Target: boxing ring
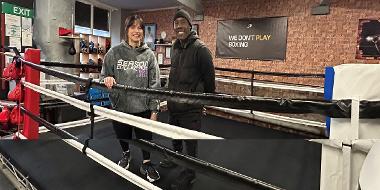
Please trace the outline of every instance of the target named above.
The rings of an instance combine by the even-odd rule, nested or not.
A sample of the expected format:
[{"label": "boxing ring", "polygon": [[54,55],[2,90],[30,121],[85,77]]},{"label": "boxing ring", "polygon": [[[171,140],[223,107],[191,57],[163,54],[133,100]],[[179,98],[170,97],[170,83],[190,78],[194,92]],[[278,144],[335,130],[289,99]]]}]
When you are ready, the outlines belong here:
[{"label": "boxing ring", "polygon": [[[109,119],[129,124],[155,133],[153,142],[132,139],[131,144],[153,152],[153,162],[169,156],[182,166],[195,169],[200,179],[192,189],[214,188],[219,189],[230,189],[234,187],[241,189],[315,189],[331,187],[343,178],[343,186],[353,190],[355,185],[347,185],[347,181],[354,184],[357,177],[349,176],[354,170],[348,170],[340,174],[342,178],[326,179],[328,175],[324,169],[325,164],[332,164],[331,160],[324,161],[325,151],[321,146],[339,147],[339,142],[335,144],[328,140],[323,141],[291,140],[221,140],[235,137],[228,132],[218,133],[217,127],[211,128],[198,132],[180,128],[163,123],[140,118],[98,106],[43,88],[39,86],[39,71],[87,87],[105,88],[103,84],[90,79],[84,79],[39,65],[39,50],[28,49],[25,54],[25,59],[17,56],[17,59],[25,69],[25,80],[20,80],[25,88],[25,102],[17,101],[17,105],[12,105],[11,121],[19,124],[19,131],[11,138],[22,139],[39,139],[39,141],[10,140],[0,142],[0,148],[2,161],[13,165],[25,175],[22,181],[27,181],[26,186],[31,189],[67,188],[96,189],[108,188],[113,189],[166,189],[169,182],[173,180],[174,173],[179,171],[162,171],[163,180],[153,184],[149,183],[136,174],[137,167],[128,171],[118,166],[115,162],[121,151],[109,148],[118,146]],[[332,118],[331,134],[335,134],[332,126],[336,120],[350,121],[349,126],[356,126],[359,131],[359,118],[376,122],[376,118],[380,118],[380,103],[376,100],[347,97],[336,97],[331,100],[322,101],[277,99],[249,96],[238,96],[223,94],[195,94],[155,89],[143,89],[119,85],[115,85],[115,89],[122,89],[132,94],[145,96],[156,99],[237,109],[284,113],[318,113]],[[53,97],[89,113],[90,119],[84,122],[54,125],[39,117],[39,98],[39,94]],[[193,158],[167,149],[164,145],[169,146],[170,139],[199,139],[199,158]],[[350,167],[352,142],[346,139],[343,143],[344,157],[343,161]],[[239,152],[239,154],[226,156],[226,152]],[[365,146],[370,150],[376,141]],[[352,136],[351,140],[357,140],[360,136]],[[338,169],[333,163],[330,170]],[[230,125],[242,125],[237,122]],[[164,117],[159,120],[165,121]]]},{"label": "boxing ring", "polygon": [[[262,140],[253,140],[247,139],[242,140],[215,141],[199,140],[199,159],[218,164],[249,176],[254,176],[287,189],[299,189],[304,186],[313,189],[318,189],[319,183],[321,145],[301,140]],[[9,157],[15,158],[14,162],[22,164],[26,174],[32,179],[37,179],[31,183],[36,185],[38,189],[49,189],[49,187],[62,187],[62,189],[102,189],[140,189],[129,182],[95,163],[80,152],[75,150],[53,134],[46,133],[40,135],[40,140],[30,143],[19,141],[15,143],[12,141],[0,142],[1,153],[6,148]],[[95,128],[94,140],[90,140],[90,147],[114,162],[119,159],[121,149],[115,139],[110,122],[104,121],[96,124]],[[265,188],[251,188],[220,176],[215,175],[215,172],[196,169],[198,179],[193,186],[193,189],[203,189],[207,187],[211,189],[267,189]],[[180,168],[168,169],[158,167],[162,177],[155,185],[168,190],[169,183],[180,173]],[[155,143],[170,147],[169,139],[157,136],[153,136]],[[73,134],[83,134],[88,132],[88,125],[80,128],[74,128],[67,130]],[[131,171],[137,175],[139,163],[142,158],[132,159]],[[152,161],[156,163],[165,157],[162,154],[152,151]],[[272,163],[273,167],[270,171],[265,167],[275,155],[277,159]],[[131,146],[132,155],[138,155],[139,151],[135,146]],[[235,156],[226,156],[225,151],[234,152]],[[236,163],[247,163],[241,166]],[[298,167],[301,162],[304,168]],[[300,173],[304,174],[300,181]],[[183,160],[179,165],[184,165]],[[290,158],[290,154],[295,156]],[[97,181],[93,185],[92,181]],[[261,153],[256,155],[257,151]]]}]

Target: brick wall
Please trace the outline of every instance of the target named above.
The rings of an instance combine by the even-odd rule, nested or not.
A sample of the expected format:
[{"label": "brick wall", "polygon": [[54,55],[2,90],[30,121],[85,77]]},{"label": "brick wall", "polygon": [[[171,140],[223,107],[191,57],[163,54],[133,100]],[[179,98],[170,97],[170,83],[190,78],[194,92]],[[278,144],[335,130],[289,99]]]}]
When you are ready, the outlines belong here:
[{"label": "brick wall", "polygon": [[[227,59],[214,59],[215,66],[220,67],[247,69],[252,69],[260,71],[303,73],[323,73],[326,66],[335,66],[344,63],[379,63],[379,60],[356,60],[355,55],[357,40],[357,35],[359,19],[364,18],[380,18],[380,3],[376,0],[367,0],[363,1],[347,0],[332,1],[329,15],[313,16],[310,13],[311,8],[321,0],[272,0],[268,1],[260,0],[202,0],[205,11],[204,21],[194,22],[195,24],[199,24],[199,32],[200,38],[208,45],[214,56],[216,47],[216,29],[218,20],[234,19],[252,17],[261,17],[284,16],[288,16],[288,29],[286,61],[266,61]],[[149,12],[141,14],[147,23],[157,23],[157,35],[162,31],[166,31],[169,41],[174,34],[172,26],[172,18],[174,14],[174,10],[164,10],[166,11]],[[319,79],[291,78],[261,76],[257,76],[257,79],[312,85],[323,86],[323,80]]]},{"label": "brick wall", "polygon": [[157,25],[156,38],[160,38],[160,33],[163,31],[165,31],[167,35],[166,41],[171,41],[172,37],[174,38],[175,34],[173,28],[173,17],[175,13],[175,10],[161,10],[163,11],[148,12],[142,13],[140,14],[144,20],[145,23],[156,23]]}]

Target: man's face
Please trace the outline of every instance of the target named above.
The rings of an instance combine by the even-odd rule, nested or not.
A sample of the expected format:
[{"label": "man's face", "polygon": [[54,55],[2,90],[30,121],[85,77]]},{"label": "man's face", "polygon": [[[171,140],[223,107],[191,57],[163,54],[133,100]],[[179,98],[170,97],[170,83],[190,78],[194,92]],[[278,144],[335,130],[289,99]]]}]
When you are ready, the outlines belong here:
[{"label": "man's face", "polygon": [[174,22],[174,29],[176,36],[177,39],[182,40],[186,39],[190,33],[190,30],[191,28],[188,22],[185,18],[181,17],[178,17]]}]

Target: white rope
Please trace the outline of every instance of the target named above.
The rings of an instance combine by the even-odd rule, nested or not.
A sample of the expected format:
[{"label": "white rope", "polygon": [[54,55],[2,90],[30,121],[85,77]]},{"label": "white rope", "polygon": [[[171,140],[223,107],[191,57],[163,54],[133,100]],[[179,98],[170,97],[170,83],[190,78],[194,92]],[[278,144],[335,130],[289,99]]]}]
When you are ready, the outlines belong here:
[{"label": "white rope", "polygon": [[2,109],[5,105],[7,107],[11,106],[15,106],[18,104],[16,102],[4,100],[0,100],[0,106]]},{"label": "white rope", "polygon": [[191,130],[155,121],[148,119],[143,118],[124,113],[98,106],[94,106],[94,110],[96,115],[102,115],[113,120],[135,126],[142,129],[146,130],[174,139],[222,139],[222,138]]},{"label": "white rope", "polygon": [[[61,129],[65,129],[72,128],[76,127],[83,126],[91,124],[90,118],[85,119],[81,120],[80,120],[63,123],[57,124],[55,126]],[[108,119],[106,117],[98,116],[99,117],[95,117],[94,120],[95,123],[98,122]],[[50,130],[43,126],[42,126],[40,127],[39,128],[39,133],[44,133],[50,131]]]},{"label": "white rope", "polygon": [[16,54],[12,52],[2,52],[0,53],[6,55],[4,56],[12,57],[12,58],[16,56]]},{"label": "white rope", "polygon": [[[103,166],[136,185],[140,187],[141,188],[149,190],[160,190],[162,189],[152,184],[138,176],[127,170],[118,165],[112,161],[108,159],[102,155],[89,148],[85,148],[85,152],[87,156]],[[64,141],[75,148],[80,151],[82,151],[84,145],[74,140],[70,139],[61,139]]]},{"label": "white rope", "polygon": [[64,80],[57,80],[51,79],[53,80],[42,80],[40,81],[40,85],[53,85],[60,84],[62,85],[67,84],[65,85],[70,84],[75,84],[75,83]]},{"label": "white rope", "polygon": [[[101,165],[127,180],[143,189],[150,190],[161,190],[161,189],[129,171],[123,168],[107,158],[93,150],[89,148],[85,148],[85,152],[87,156]],[[74,140],[70,139],[61,139],[71,146],[82,152],[84,145]],[[20,133],[17,132],[17,136],[21,139],[27,139],[25,136]]]},{"label": "white rope", "polygon": [[23,83],[25,87],[27,87],[37,92],[50,96],[54,98],[59,99],[68,103],[76,107],[85,111],[90,112],[90,104],[79,100],[54,91],[49,90],[31,83],[27,82],[24,81]]},{"label": "white rope", "polygon": [[[93,150],[89,148],[85,148],[85,152],[87,156],[103,166],[108,169],[127,180],[143,189],[150,190],[161,190],[161,189],[129,171],[123,168],[107,158]],[[71,146],[82,152],[84,145],[74,140],[70,139],[61,139]],[[25,136],[20,133],[16,135],[21,139],[27,139]]]},{"label": "white rope", "polygon": [[16,136],[21,139],[24,140],[28,139],[22,134],[23,133],[17,132],[13,135]]},{"label": "white rope", "polygon": [[[143,189],[154,190],[160,190],[160,188],[146,181],[138,176],[123,168],[119,166],[115,163],[106,158],[100,154],[94,151],[89,148],[86,148],[85,152],[87,155],[89,157],[103,166],[109,169],[120,176],[124,178]],[[84,145],[74,140],[70,139],[61,139],[70,145],[74,147],[80,151],[82,150]],[[39,89],[32,89],[43,94],[47,95],[49,94],[45,91],[48,89],[44,89],[36,85],[26,82],[24,82],[24,86],[31,88],[32,87],[39,87]],[[65,101],[63,96],[60,94],[52,91],[50,95],[54,97],[62,100]],[[69,100],[72,102],[66,102],[69,103],[75,103],[79,102],[75,99],[71,98],[75,100]],[[82,105],[75,105],[79,108],[83,107],[84,105],[83,103],[79,103]],[[23,137],[21,133],[20,135]]]},{"label": "white rope", "polygon": [[[140,177],[125,169],[110,160],[93,150],[89,148],[85,148],[85,152],[87,156],[103,166],[120,176],[143,189],[150,190],[160,190],[162,189],[148,182]],[[74,140],[70,139],[61,139],[71,146],[77,149],[77,150],[82,151],[84,145]],[[27,139],[26,137],[21,134],[18,134],[21,139]]]},{"label": "white rope", "polygon": [[[135,126],[144,130],[150,131],[160,135],[174,139],[222,139],[222,138],[204,133],[191,130],[164,123],[159,122],[124,113],[109,109],[98,106],[94,106],[94,110],[95,114],[103,116],[113,120]],[[90,112],[90,104],[62,94],[52,91],[30,83],[24,81],[24,86],[42,94],[56,98],[68,103],[78,108]]]}]

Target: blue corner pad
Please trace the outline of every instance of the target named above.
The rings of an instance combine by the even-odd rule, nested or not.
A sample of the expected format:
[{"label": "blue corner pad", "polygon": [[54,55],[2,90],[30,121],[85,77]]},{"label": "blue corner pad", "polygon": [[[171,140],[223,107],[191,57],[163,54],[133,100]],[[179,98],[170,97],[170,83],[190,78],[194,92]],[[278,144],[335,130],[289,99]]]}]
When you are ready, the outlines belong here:
[{"label": "blue corner pad", "polygon": [[333,67],[326,67],[325,69],[325,73],[324,90],[324,99],[327,100],[332,100],[333,93],[334,79],[335,72]]},{"label": "blue corner pad", "polygon": [[326,117],[326,126],[325,133],[326,137],[329,137],[330,133],[331,118],[330,117]]},{"label": "blue corner pad", "polygon": [[[335,72],[333,67],[326,67],[325,69],[325,73],[324,90],[324,99],[327,100],[332,100],[333,94],[334,80]],[[326,117],[326,129],[325,133],[327,137],[329,136],[330,132],[331,119],[330,117]]]}]

